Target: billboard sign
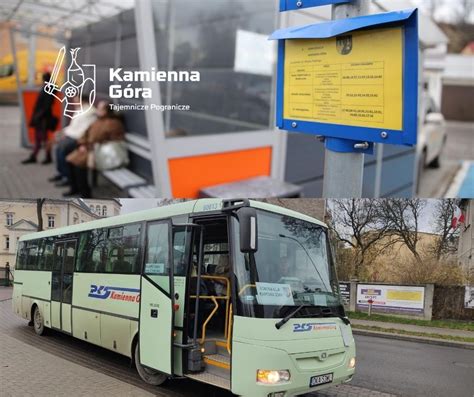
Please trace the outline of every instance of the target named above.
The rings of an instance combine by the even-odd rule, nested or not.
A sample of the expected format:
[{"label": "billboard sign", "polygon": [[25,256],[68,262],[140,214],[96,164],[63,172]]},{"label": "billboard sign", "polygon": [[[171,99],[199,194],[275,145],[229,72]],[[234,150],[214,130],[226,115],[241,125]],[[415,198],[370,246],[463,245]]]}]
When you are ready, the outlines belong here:
[{"label": "billboard sign", "polygon": [[474,287],[465,286],[465,308],[470,309],[474,309]]},{"label": "billboard sign", "polygon": [[358,284],[357,289],[357,296],[356,307],[359,309],[369,308],[368,300],[373,300],[372,309],[374,311],[391,312],[405,314],[424,314],[424,301],[425,287],[411,286],[378,285],[366,284]]},{"label": "billboard sign", "polygon": [[349,306],[350,302],[351,283],[347,282],[340,282],[339,285],[340,294],[343,302],[345,306]]},{"label": "billboard sign", "polygon": [[288,28],[277,31],[270,38],[279,41],[277,83],[277,125],[280,129],[351,140],[403,145],[415,145],[417,140],[418,72],[418,33],[417,10],[412,10],[351,18],[295,28]]}]

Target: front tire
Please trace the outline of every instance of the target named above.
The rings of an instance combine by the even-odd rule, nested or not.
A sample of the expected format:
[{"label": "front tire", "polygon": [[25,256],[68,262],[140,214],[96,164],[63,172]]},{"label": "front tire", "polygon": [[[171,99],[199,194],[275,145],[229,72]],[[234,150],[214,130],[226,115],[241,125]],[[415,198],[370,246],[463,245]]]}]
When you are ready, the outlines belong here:
[{"label": "front tire", "polygon": [[162,385],[167,381],[168,377],[167,375],[163,373],[149,368],[141,365],[140,361],[139,342],[137,342],[135,346],[134,359],[136,368],[138,373],[144,382],[151,385],[157,386]]},{"label": "front tire", "polygon": [[431,163],[429,165],[430,168],[434,168],[435,169],[439,168],[441,164],[440,163],[440,155],[439,155],[434,159],[433,159]]},{"label": "front tire", "polygon": [[41,336],[45,334],[44,318],[42,315],[38,306],[35,306],[33,314],[33,326],[36,334]]}]

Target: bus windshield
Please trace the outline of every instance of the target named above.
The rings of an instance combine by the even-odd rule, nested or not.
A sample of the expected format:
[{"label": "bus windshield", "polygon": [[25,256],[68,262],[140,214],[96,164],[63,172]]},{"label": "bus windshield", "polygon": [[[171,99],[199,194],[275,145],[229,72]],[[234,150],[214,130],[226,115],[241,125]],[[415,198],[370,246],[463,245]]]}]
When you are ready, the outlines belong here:
[{"label": "bus windshield", "polygon": [[339,311],[340,301],[337,282],[327,239],[326,229],[322,226],[292,217],[259,210],[257,214],[258,222],[258,251],[254,254],[244,254],[240,252],[238,234],[238,221],[234,219],[234,270],[237,280],[238,305],[243,315],[268,318],[275,318],[283,316],[300,306],[304,306],[310,309],[302,312],[307,314],[328,313],[328,309],[333,308]]}]

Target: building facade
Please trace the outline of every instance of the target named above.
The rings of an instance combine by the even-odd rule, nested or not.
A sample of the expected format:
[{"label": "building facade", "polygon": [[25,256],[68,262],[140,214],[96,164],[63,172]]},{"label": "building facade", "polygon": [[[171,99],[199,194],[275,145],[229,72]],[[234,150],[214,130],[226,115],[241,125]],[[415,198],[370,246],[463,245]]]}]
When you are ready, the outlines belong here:
[{"label": "building facade", "polygon": [[[36,232],[38,228],[37,201],[34,199],[22,199],[12,200],[0,199],[0,268],[4,268],[8,264],[12,270],[14,269],[17,246],[20,237],[26,234]],[[104,217],[118,215],[120,212],[121,203],[117,200],[97,200],[93,199],[89,200],[76,199],[72,200],[53,200],[47,199],[43,205],[42,211],[43,227],[45,230],[55,228],[81,223]]]}]

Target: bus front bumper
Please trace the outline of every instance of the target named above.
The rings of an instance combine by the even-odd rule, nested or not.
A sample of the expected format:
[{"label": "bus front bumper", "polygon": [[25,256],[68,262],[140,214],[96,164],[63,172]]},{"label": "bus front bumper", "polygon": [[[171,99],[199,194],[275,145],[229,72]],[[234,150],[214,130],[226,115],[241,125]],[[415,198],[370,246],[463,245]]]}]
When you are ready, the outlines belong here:
[{"label": "bus front bumper", "polygon": [[[284,350],[284,346],[277,348],[257,345],[252,343],[244,343],[235,341],[233,345],[232,372],[232,392],[242,396],[265,397],[289,397],[320,390],[348,382],[352,379],[355,369],[350,367],[350,361],[355,358],[355,345],[327,351],[322,350],[295,354],[290,354]],[[291,377],[288,381],[276,384],[264,384],[257,381],[257,370],[280,371],[289,371]],[[329,382],[321,385],[310,386],[320,380]],[[318,376],[328,375],[326,378]]]}]

